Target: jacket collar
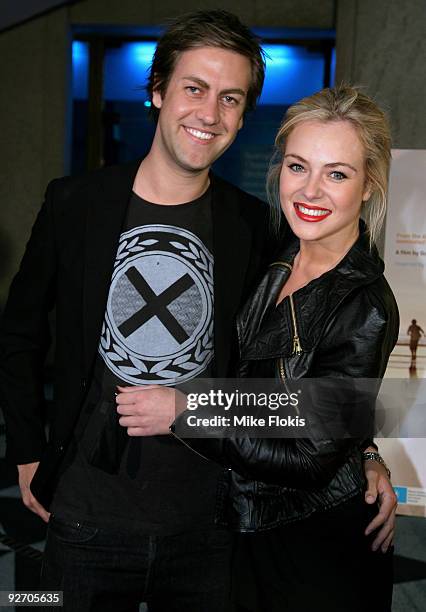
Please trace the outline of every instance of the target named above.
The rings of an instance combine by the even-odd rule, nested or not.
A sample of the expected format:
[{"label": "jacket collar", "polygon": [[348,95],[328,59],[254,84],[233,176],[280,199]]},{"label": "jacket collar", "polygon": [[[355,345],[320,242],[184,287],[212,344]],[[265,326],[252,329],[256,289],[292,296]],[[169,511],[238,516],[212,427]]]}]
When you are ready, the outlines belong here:
[{"label": "jacket collar", "polygon": [[[360,219],[359,226],[359,235],[356,241],[336,267],[331,270],[320,277],[321,278],[329,276],[333,277],[336,282],[339,278],[351,285],[357,285],[368,284],[384,273],[384,264],[379,255],[375,245],[369,246],[369,235],[364,221]],[[286,262],[292,266],[295,257],[299,250],[300,241],[289,229],[288,232],[285,247],[280,251],[277,259],[282,262]]]},{"label": "jacket collar", "polygon": [[[361,219],[359,237],[341,261],[335,267],[293,293],[292,298],[297,320],[298,334],[304,352],[311,350],[318,340],[327,322],[347,295],[358,288],[373,282],[383,274],[384,265],[375,246],[369,247],[369,238],[365,224]],[[290,356],[293,349],[292,341],[294,333],[292,316],[289,300],[285,300],[277,309],[276,304],[281,288],[288,278],[296,255],[299,250],[299,240],[293,233],[287,232],[285,245],[269,268],[259,287],[241,312],[238,323],[241,357],[255,360],[260,355],[264,358],[283,355]]]}]

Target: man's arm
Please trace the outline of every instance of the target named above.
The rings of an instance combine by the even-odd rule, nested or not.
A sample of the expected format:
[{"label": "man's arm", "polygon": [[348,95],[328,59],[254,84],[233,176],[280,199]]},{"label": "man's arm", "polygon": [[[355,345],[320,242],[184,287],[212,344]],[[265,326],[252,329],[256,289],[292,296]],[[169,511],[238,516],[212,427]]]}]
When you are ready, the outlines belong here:
[{"label": "man's arm", "polygon": [[44,421],[43,366],[50,339],[48,321],[48,313],[53,306],[55,290],[56,264],[55,248],[53,238],[52,203],[53,182],[46,192],[45,201],[37,217],[19,270],[12,282],[8,299],[0,325],[0,379],[1,401],[5,417],[6,427],[7,459],[18,466],[20,486],[25,504],[46,520],[47,513],[34,499],[29,490],[29,486],[36,470],[46,444]]}]

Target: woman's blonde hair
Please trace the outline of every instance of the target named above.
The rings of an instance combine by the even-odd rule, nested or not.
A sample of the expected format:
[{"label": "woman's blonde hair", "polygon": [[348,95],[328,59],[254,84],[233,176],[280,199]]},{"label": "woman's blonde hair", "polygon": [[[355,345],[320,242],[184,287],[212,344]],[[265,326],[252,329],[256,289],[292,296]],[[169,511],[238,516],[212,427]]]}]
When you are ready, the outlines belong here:
[{"label": "woman's blonde hair", "polygon": [[389,171],[391,158],[391,138],[389,124],[385,114],[370,97],[361,92],[359,88],[346,85],[342,85],[332,88],[327,88],[301,100],[288,109],[275,140],[275,151],[271,161],[267,179],[267,191],[271,209],[272,221],[275,228],[279,228],[282,217],[279,194],[279,181],[286,140],[293,129],[303,121],[349,121],[356,129],[365,152],[365,163],[366,183],[371,192],[371,196],[365,204],[363,213],[370,236],[370,245],[375,241],[380,231],[386,213]]}]

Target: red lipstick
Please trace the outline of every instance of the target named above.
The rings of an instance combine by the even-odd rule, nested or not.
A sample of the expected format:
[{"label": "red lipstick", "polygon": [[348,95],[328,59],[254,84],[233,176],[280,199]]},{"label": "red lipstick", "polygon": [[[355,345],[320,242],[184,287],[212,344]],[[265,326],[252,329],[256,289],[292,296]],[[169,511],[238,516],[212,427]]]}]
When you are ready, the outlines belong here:
[{"label": "red lipstick", "polygon": [[[310,205],[300,202],[294,202],[294,207],[296,214],[301,220],[309,222],[317,222],[321,221],[327,217],[331,214],[331,210],[316,206]],[[306,210],[311,211],[321,211],[314,214],[310,214],[302,211],[301,207]]]}]

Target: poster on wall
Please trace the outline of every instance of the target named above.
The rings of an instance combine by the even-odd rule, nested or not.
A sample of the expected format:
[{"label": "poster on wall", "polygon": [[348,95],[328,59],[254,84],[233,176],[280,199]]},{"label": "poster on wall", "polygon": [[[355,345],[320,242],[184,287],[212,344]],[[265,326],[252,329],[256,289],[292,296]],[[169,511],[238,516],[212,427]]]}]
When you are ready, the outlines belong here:
[{"label": "poster on wall", "polygon": [[386,436],[377,439],[381,453],[385,456],[392,473],[392,480],[398,499],[400,514],[426,516],[426,298],[426,150],[394,150],[390,180],[390,197],[386,223],[385,256],[385,275],[396,297],[400,314],[400,328],[398,342],[391,356],[386,375],[399,390],[404,399],[399,408],[398,419],[394,420]]}]

